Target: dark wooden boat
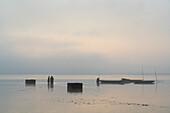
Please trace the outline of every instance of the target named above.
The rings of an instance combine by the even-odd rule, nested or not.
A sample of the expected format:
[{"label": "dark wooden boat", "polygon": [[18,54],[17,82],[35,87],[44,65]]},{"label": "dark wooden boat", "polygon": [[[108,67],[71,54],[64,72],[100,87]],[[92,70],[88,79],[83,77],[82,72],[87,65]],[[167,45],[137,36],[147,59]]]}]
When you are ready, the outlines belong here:
[{"label": "dark wooden boat", "polygon": [[100,80],[98,77],[96,81],[98,85],[99,84],[118,84],[122,85],[130,83],[134,83],[132,82],[134,81],[129,79],[123,78],[120,80]]},{"label": "dark wooden boat", "polygon": [[143,80],[134,79],[130,79],[122,78],[121,81],[125,83],[132,83],[137,82],[141,82]]},{"label": "dark wooden boat", "polygon": [[153,80],[144,80],[140,81],[135,81],[134,84],[154,84],[156,82]]},{"label": "dark wooden boat", "polygon": [[120,80],[99,80],[99,83],[102,84],[125,84]]},{"label": "dark wooden boat", "polygon": [[153,80],[139,80],[129,79],[123,78],[120,80],[100,80],[98,77],[96,81],[98,85],[101,84],[118,84],[122,85],[131,83],[138,84],[154,84],[155,81]]}]

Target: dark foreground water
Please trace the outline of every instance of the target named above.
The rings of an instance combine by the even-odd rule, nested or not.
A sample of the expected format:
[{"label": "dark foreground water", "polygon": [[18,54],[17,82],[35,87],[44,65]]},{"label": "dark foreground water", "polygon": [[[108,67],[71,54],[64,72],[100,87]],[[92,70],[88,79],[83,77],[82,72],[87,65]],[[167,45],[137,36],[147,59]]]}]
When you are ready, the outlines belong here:
[{"label": "dark foreground water", "polygon": [[[55,81],[53,88],[47,85],[47,75],[18,75],[20,76],[12,75],[0,75],[0,113],[170,113],[170,76],[160,75],[158,84],[152,85],[136,85],[132,84],[120,85],[104,85],[96,86],[96,78],[99,76],[91,75],[86,76],[84,75],[75,76],[65,75],[64,76],[54,75]],[[67,93],[67,82],[83,82],[83,93]],[[135,79],[137,78],[139,79],[142,77],[139,75],[102,75],[101,78],[104,79],[120,79],[123,77]],[[28,78],[35,78],[37,81],[36,86],[26,86],[24,80]],[[144,79],[154,79],[154,75],[146,75]]]}]

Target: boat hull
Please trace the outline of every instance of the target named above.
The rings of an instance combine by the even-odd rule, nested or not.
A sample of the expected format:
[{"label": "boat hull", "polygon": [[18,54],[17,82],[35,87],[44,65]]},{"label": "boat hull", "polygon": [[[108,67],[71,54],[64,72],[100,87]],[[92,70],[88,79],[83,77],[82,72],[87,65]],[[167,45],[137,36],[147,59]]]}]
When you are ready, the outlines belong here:
[{"label": "boat hull", "polygon": [[129,79],[123,78],[120,80],[100,80],[98,77],[96,81],[98,85],[101,84],[117,84],[122,85],[131,83],[138,84],[153,84],[156,82],[153,80],[135,80],[131,79],[133,80]]},{"label": "boat hull", "polygon": [[144,80],[140,81],[135,81],[134,84],[154,84],[155,81],[151,80]]},{"label": "boat hull", "polygon": [[125,84],[120,80],[112,80],[114,81],[108,80],[99,80],[99,83],[102,84],[122,84],[120,85]]}]

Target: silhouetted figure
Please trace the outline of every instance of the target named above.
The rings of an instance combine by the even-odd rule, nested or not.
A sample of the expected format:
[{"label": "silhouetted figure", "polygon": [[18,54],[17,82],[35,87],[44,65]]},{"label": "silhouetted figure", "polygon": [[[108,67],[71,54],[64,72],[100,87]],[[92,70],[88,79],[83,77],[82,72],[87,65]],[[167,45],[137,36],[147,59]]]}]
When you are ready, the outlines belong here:
[{"label": "silhouetted figure", "polygon": [[48,79],[47,81],[49,84],[50,80],[50,76],[48,76]]},{"label": "silhouetted figure", "polygon": [[97,86],[101,85],[99,83],[99,78],[97,78],[96,82]]},{"label": "silhouetted figure", "polygon": [[54,82],[54,77],[52,75],[51,77],[51,82],[52,86]]},{"label": "silhouetted figure", "polygon": [[53,91],[54,84],[53,86],[54,82],[54,77],[52,76],[48,76],[48,81],[47,79],[48,85],[48,89],[52,91]]}]

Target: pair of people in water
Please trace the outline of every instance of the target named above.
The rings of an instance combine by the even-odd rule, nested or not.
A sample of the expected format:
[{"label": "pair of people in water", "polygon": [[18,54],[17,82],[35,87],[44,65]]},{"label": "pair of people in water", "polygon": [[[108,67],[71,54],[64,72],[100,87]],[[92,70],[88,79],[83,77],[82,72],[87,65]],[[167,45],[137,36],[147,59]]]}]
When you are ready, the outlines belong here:
[{"label": "pair of people in water", "polygon": [[48,80],[47,81],[49,85],[49,83],[53,84],[54,82],[54,77],[52,76],[48,76]]}]

